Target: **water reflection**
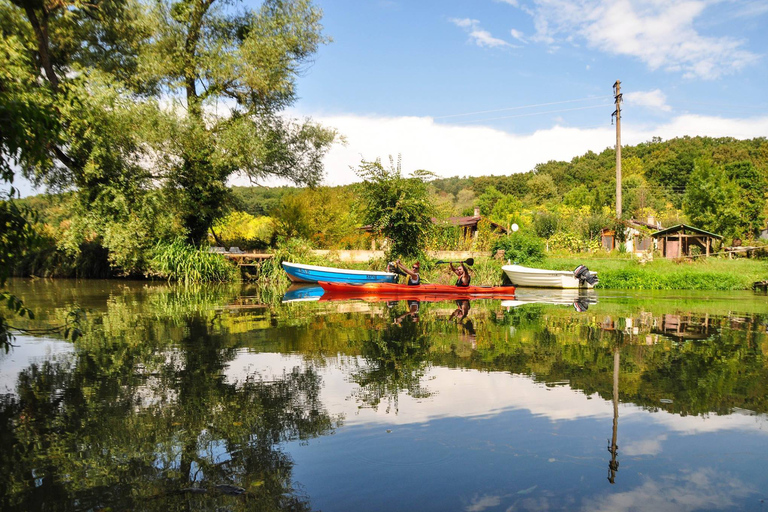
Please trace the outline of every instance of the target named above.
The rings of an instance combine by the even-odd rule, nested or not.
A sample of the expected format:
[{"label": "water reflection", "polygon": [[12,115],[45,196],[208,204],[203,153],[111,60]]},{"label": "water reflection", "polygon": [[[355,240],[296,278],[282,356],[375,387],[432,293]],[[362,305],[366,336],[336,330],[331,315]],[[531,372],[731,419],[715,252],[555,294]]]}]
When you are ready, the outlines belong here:
[{"label": "water reflection", "polygon": [[[471,508],[620,510],[652,502],[658,509],[675,508],[683,497],[699,504],[682,509],[754,509],[768,480],[764,472],[768,374],[767,306],[744,295],[733,295],[718,303],[665,297],[587,296],[589,310],[573,308],[574,297],[518,297],[511,307],[501,300],[299,301],[282,304],[283,294],[266,295],[260,290],[117,286],[84,295],[91,309],[84,336],[66,350],[46,353],[51,344],[23,338],[24,348],[0,358],[0,441],[0,506],[1,510],[112,509],[170,510],[391,509],[465,510]],[[55,321],[59,309],[40,283],[20,290],[33,308],[36,296],[45,306],[40,316]]]},{"label": "water reflection", "polygon": [[502,306],[507,308],[516,307],[529,304],[541,304],[568,305],[572,306],[575,311],[582,312],[588,310],[589,306],[598,302],[598,293],[593,289],[546,289],[524,288],[516,288],[515,300],[506,300],[502,302]]}]

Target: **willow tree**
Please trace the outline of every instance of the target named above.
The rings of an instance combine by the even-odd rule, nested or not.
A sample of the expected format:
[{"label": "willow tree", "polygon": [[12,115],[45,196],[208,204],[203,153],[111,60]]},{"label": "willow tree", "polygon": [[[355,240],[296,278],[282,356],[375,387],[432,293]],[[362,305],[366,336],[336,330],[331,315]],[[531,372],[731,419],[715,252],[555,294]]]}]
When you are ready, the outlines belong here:
[{"label": "willow tree", "polygon": [[319,46],[327,41],[321,33],[321,12],[306,0],[267,0],[256,10],[237,10],[232,2],[209,0],[160,1],[152,5],[153,39],[142,55],[140,74],[147,83],[157,83],[172,100],[175,123],[163,129],[157,140],[158,165],[164,183],[179,211],[190,242],[199,243],[205,238],[212,223],[224,213],[228,196],[227,180],[240,172],[255,182],[270,177],[284,178],[301,185],[315,185],[320,181],[323,171],[321,159],[336,137],[335,131],[319,127],[310,120],[296,121],[279,114],[296,100],[296,80],[306,68]]}]

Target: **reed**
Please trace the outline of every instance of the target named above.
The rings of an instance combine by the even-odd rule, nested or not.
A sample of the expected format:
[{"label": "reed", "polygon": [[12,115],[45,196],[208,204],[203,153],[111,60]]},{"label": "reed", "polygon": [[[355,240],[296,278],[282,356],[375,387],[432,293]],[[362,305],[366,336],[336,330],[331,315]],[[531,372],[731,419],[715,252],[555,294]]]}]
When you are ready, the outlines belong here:
[{"label": "reed", "polygon": [[221,255],[208,252],[188,244],[181,240],[175,240],[171,242],[159,242],[155,247],[149,263],[149,275],[185,283],[222,282],[239,280],[240,274],[236,266]]}]

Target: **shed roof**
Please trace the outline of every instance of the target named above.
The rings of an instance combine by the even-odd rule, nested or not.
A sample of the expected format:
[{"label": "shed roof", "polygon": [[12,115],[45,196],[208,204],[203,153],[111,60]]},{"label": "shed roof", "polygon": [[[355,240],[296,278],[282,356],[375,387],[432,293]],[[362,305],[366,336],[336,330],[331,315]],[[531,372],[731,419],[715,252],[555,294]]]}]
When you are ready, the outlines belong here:
[{"label": "shed roof", "polygon": [[682,232],[689,231],[702,235],[704,235],[719,239],[723,238],[722,236],[691,226],[683,224],[678,225],[674,226],[655,232],[650,235],[654,237],[658,237],[682,231]]}]

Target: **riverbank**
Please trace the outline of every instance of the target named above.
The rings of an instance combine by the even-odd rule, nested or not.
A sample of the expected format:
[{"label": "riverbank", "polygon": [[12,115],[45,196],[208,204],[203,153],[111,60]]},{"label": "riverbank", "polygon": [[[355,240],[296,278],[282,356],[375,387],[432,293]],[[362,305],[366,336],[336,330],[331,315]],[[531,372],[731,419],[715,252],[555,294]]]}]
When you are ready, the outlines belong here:
[{"label": "riverbank", "polygon": [[[566,257],[549,257],[542,262],[528,266],[557,270],[572,270],[583,263],[592,271],[598,272],[600,282],[597,288],[632,290],[751,290],[753,283],[768,279],[768,261],[759,259],[729,259],[712,258],[679,262],[660,258],[643,263],[635,259],[585,254]],[[472,267],[473,283],[487,285],[504,284],[505,277],[501,268],[507,262],[489,257],[474,257],[474,263]],[[422,261],[422,279],[426,282],[448,284],[456,279],[446,265],[437,265],[435,260]],[[365,263],[355,262],[341,262],[336,259],[316,258],[315,261],[305,263],[349,268],[383,270],[387,264],[383,258],[371,260]]]}]

